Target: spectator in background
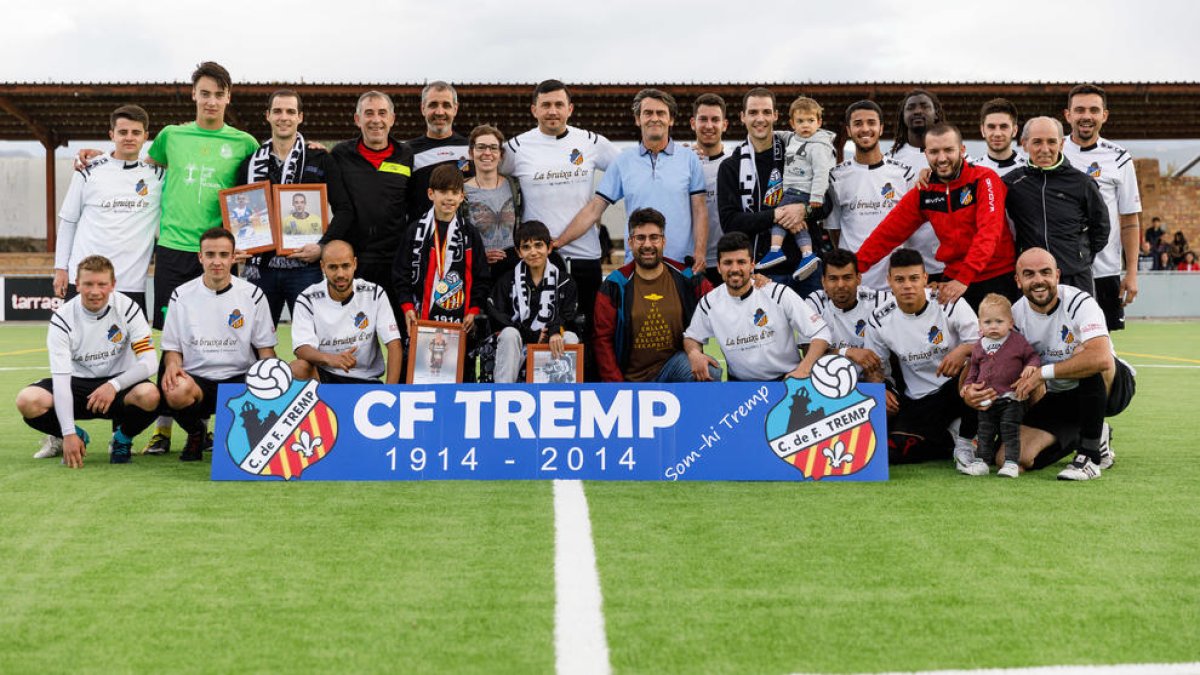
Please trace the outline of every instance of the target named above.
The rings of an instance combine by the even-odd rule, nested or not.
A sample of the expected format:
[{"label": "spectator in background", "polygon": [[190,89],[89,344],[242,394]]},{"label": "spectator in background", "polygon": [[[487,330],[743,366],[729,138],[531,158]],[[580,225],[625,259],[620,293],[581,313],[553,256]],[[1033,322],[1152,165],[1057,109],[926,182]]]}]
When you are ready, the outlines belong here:
[{"label": "spectator in background", "polygon": [[1150,242],[1144,240],[1141,244],[1138,260],[1138,271],[1152,271],[1155,267],[1155,254]]},{"label": "spectator in background", "polygon": [[1173,264],[1177,264],[1182,261],[1184,254],[1189,250],[1188,241],[1182,231],[1177,231],[1169,248],[1170,257]]},{"label": "spectator in background", "polygon": [[1149,243],[1152,247],[1157,247],[1165,236],[1165,231],[1163,227],[1161,218],[1157,217],[1153,217],[1151,221],[1151,226],[1144,232],[1144,240]]},{"label": "spectator in background", "polygon": [[1172,264],[1170,252],[1164,249],[1159,251],[1155,260],[1153,271],[1170,271],[1175,268]]},{"label": "spectator in background", "polygon": [[1185,252],[1183,259],[1179,264],[1177,268],[1180,271],[1184,271],[1193,272],[1200,271],[1200,263],[1197,263],[1195,253],[1189,250]]},{"label": "spectator in background", "polygon": [[504,135],[491,125],[481,125],[474,128],[470,134],[468,144],[469,157],[475,168],[475,175],[465,182],[466,207],[470,221],[483,241],[488,265],[492,266],[492,277],[498,278],[515,267],[518,259],[513,240],[514,230],[520,219],[519,189],[513,180],[502,176],[498,170],[504,154]]}]

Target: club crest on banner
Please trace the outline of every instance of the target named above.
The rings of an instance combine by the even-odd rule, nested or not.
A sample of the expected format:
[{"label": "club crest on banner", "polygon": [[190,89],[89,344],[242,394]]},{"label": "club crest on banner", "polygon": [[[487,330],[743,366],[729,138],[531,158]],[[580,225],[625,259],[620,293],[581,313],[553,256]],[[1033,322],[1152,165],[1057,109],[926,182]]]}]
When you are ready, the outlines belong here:
[{"label": "club crest on banner", "polygon": [[827,355],[820,358],[813,368],[810,379],[786,379],[787,393],[766,415],[765,434],[769,445],[778,458],[793,466],[808,479],[819,480],[828,476],[846,476],[860,471],[870,463],[876,448],[876,433],[869,416],[877,401],[858,389],[857,369],[849,359],[835,355]]},{"label": "club crest on banner", "polygon": [[245,392],[228,400],[226,405],[233,414],[233,422],[226,437],[226,449],[234,463],[243,471],[252,475],[277,476],[285,480],[298,479],[305,470],[325,457],[333,450],[338,434],[338,420],[332,409],[320,400],[317,381],[293,380],[288,365],[278,359],[265,359],[254,363],[247,376]]}]

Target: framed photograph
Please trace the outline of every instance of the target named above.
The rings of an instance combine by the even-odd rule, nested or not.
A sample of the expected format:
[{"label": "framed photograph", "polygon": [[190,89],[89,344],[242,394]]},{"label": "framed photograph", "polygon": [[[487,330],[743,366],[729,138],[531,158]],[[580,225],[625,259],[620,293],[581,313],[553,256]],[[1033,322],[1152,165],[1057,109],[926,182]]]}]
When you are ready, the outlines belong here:
[{"label": "framed photograph", "polygon": [[558,384],[583,382],[583,344],[564,345],[564,354],[558,358],[554,357],[548,344],[532,344],[527,346],[526,369],[526,382],[531,383],[549,383]]},{"label": "framed photograph", "polygon": [[317,244],[327,229],[329,222],[326,184],[273,185],[274,200],[273,205],[277,216],[274,221],[274,233],[277,244],[276,253],[280,255],[288,255],[300,249],[307,244]]},{"label": "framed photograph", "polygon": [[444,322],[424,321],[417,321],[410,333],[407,374],[407,384],[430,384],[461,383],[463,378],[463,367],[466,350],[466,341],[461,324]]},{"label": "framed photograph", "polygon": [[235,248],[253,254],[275,250],[277,246],[273,222],[271,200],[271,186],[269,182],[264,181],[243,186],[222,190],[218,193],[224,226],[235,236]]}]

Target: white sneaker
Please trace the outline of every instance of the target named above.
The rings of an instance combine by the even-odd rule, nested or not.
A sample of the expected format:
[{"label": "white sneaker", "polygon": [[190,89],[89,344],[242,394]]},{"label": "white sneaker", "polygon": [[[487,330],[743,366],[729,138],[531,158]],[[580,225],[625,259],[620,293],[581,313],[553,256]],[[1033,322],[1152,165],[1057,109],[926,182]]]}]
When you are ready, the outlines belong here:
[{"label": "white sneaker", "polygon": [[1103,470],[1107,470],[1111,468],[1115,461],[1115,453],[1111,448],[1112,429],[1106,421],[1103,425],[1100,445],[1099,449],[1100,453],[1100,458],[1099,467]]},{"label": "white sneaker", "polygon": [[1018,462],[1006,461],[1002,467],[997,471],[997,477],[1016,478],[1020,475]]},{"label": "white sneaker", "polygon": [[975,455],[976,449],[974,442],[955,435],[955,447],[953,453],[955,468],[961,473],[969,475],[977,475],[968,473],[967,469],[976,459]]},{"label": "white sneaker", "polygon": [[990,474],[990,467],[984,460],[976,458],[974,459],[962,469],[960,470],[963,474],[971,476],[985,476]]},{"label": "white sneaker", "polygon": [[38,451],[34,453],[33,457],[37,459],[44,459],[56,457],[61,455],[63,451],[62,439],[50,435],[46,435]]},{"label": "white sneaker", "polygon": [[1101,470],[1099,466],[1083,454],[1078,453],[1072,461],[1056,476],[1060,480],[1085,481],[1095,479],[1101,477]]}]

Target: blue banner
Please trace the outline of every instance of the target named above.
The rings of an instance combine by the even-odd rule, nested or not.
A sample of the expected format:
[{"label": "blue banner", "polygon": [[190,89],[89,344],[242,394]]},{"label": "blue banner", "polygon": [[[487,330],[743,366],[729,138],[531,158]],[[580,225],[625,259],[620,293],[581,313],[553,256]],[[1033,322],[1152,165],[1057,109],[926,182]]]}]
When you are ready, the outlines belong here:
[{"label": "blue banner", "polygon": [[852,363],[840,356],[823,356],[809,379],[762,383],[498,385],[335,385],[292,379],[285,363],[276,359],[261,360],[250,370],[246,385],[219,386],[211,477],[215,480],[521,480],[561,478],[595,480],[887,481],[886,412],[883,384],[858,383]]}]

